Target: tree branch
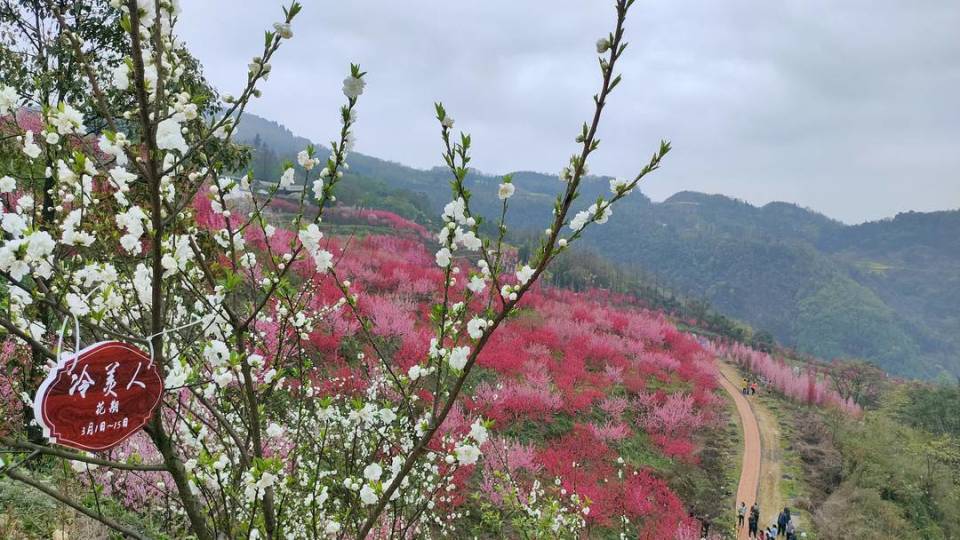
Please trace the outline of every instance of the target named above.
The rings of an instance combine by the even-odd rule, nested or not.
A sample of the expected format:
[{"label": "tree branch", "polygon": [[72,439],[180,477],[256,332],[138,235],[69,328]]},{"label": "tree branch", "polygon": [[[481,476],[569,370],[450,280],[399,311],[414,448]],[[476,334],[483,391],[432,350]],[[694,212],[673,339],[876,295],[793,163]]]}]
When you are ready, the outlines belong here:
[{"label": "tree branch", "polygon": [[14,470],[7,470],[4,475],[14,480],[30,486],[65,505],[86,516],[97,521],[130,538],[141,540],[150,540],[146,536],[125,526],[110,518],[100,515],[77,502],[60,493],[60,492]]},{"label": "tree branch", "polygon": [[47,446],[39,445],[25,441],[20,441],[4,436],[0,436],[0,443],[8,447],[38,452],[45,455],[49,455],[75,461],[122,470],[140,471],[167,472],[166,466],[162,464],[150,464],[138,465],[102,459],[78,453]]}]

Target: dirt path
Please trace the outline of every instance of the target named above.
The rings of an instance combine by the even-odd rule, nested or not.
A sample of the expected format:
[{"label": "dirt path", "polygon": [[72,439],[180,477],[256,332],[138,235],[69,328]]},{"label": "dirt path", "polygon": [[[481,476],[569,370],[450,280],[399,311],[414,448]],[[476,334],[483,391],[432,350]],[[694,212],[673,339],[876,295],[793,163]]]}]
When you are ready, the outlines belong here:
[{"label": "dirt path", "polygon": [[[739,414],[744,436],[744,448],[741,475],[736,498],[737,502],[744,501],[749,509],[757,499],[761,475],[761,465],[762,449],[760,432],[757,419],[746,397],[742,395],[739,387],[729,379],[731,372],[728,366],[720,363],[718,367],[720,371],[719,381],[734,401]],[[747,539],[747,528],[745,523],[743,528],[738,531],[738,539]],[[763,523],[763,509],[761,509],[761,523]],[[732,377],[737,376],[734,371]]]},{"label": "dirt path", "polygon": [[761,461],[761,471],[759,491],[761,514],[761,526],[768,525],[772,523],[786,505],[780,482],[783,477],[783,454],[780,442],[781,435],[779,422],[773,413],[759,401],[755,401],[750,398],[753,411],[759,426],[762,450]]}]

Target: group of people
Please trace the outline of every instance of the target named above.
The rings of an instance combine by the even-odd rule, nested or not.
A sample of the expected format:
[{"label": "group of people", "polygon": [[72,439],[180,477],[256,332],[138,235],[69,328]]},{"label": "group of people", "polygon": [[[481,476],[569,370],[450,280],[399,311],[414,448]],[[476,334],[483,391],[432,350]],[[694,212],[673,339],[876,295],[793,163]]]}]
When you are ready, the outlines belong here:
[{"label": "group of people", "polygon": [[757,381],[750,382],[747,378],[743,378],[743,385],[741,391],[744,396],[757,394],[758,385]]},{"label": "group of people", "polygon": [[760,508],[756,502],[749,510],[749,514],[745,503],[741,501],[737,508],[737,530],[742,529],[746,520],[749,538],[755,538],[761,540],[774,540],[783,535],[788,540],[795,540],[806,537],[805,533],[799,532],[789,509],[785,507],[779,514],[776,520],[763,530],[759,528],[760,517]]}]

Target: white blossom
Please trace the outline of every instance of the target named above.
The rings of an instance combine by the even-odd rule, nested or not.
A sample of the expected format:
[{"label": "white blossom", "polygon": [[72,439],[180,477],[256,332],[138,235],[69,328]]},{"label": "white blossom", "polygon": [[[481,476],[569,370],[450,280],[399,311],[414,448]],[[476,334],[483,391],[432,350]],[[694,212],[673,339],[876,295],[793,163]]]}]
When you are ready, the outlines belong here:
[{"label": "white blossom", "polygon": [[475,317],[469,321],[467,325],[468,334],[469,334],[471,338],[475,340],[480,338],[483,334],[484,329],[486,328],[488,324],[486,320],[479,317]]},{"label": "white blossom", "polygon": [[281,38],[286,39],[291,39],[293,36],[293,34],[290,23],[280,23],[278,22],[273,24],[274,29]]},{"label": "white blossom", "polygon": [[379,411],[379,415],[384,424],[391,424],[396,420],[397,416],[393,410],[388,408],[384,408]]},{"label": "white blossom", "polygon": [[465,200],[460,196],[458,199],[445,205],[442,216],[445,221],[454,221],[459,224],[466,224],[467,219],[465,214],[466,206]]},{"label": "white blossom", "polygon": [[23,142],[23,152],[32,159],[36,159],[41,153],[41,149],[34,141],[34,136],[33,131],[29,130],[25,132]]},{"label": "white blossom", "polygon": [[611,43],[607,37],[603,37],[598,40],[596,44],[596,49],[598,54],[602,54],[611,48]]},{"label": "white blossom", "polygon": [[361,502],[365,505],[372,505],[376,503],[378,499],[378,497],[374,490],[368,485],[364,485],[360,490],[359,495]]},{"label": "white blossom", "polygon": [[462,346],[460,347],[455,347],[451,350],[448,362],[451,367],[457,370],[462,370],[466,365],[470,352],[470,348],[466,346]]},{"label": "white blossom", "polygon": [[364,468],[363,474],[364,478],[370,481],[378,481],[381,477],[383,470],[378,463],[371,463]]},{"label": "white blossom", "polygon": [[442,268],[448,267],[451,263],[451,253],[449,249],[444,247],[437,251],[435,256],[436,264]]},{"label": "white blossom", "polygon": [[279,186],[285,189],[290,187],[294,185],[295,181],[295,171],[293,167],[287,167],[282,174],[279,182]]},{"label": "white blossom", "polygon": [[487,429],[483,426],[482,422],[478,419],[471,425],[471,429],[469,433],[470,437],[476,441],[478,445],[483,445],[488,439],[488,433]]},{"label": "white blossom", "polygon": [[27,258],[32,261],[38,261],[42,260],[52,253],[55,247],[55,242],[49,233],[45,231],[36,231],[23,238],[28,242],[27,253]]},{"label": "white blossom", "polygon": [[317,163],[317,160],[309,157],[307,150],[303,150],[298,153],[297,158],[298,163],[306,170],[308,171],[313,169]]},{"label": "white blossom", "polygon": [[124,91],[129,88],[129,78],[130,70],[126,62],[120,62],[113,70],[111,74],[113,86],[119,90]]},{"label": "white blossom", "polygon": [[225,343],[219,340],[213,340],[204,348],[203,353],[204,359],[213,367],[219,367],[225,364],[229,360],[230,354],[228,349]]},{"label": "white blossom", "polygon": [[327,272],[333,265],[333,255],[329,252],[320,248],[319,243],[323,236],[316,224],[311,224],[297,234],[304,247],[314,260],[318,272]]},{"label": "white blossom", "polygon": [[81,133],[85,131],[83,123],[83,115],[76,109],[65,103],[61,103],[56,109],[52,109],[48,117],[49,122],[61,136],[73,133]]},{"label": "white blossom", "polygon": [[620,179],[614,178],[609,181],[610,190],[613,194],[618,195],[622,193],[625,194],[629,194],[634,189],[626,189],[630,184],[630,182]]},{"label": "white blossom", "polygon": [[262,490],[265,490],[275,485],[278,478],[277,476],[265,470],[261,475],[260,479],[257,481],[256,486]]},{"label": "white blossom", "polygon": [[511,183],[500,183],[498,191],[498,196],[500,200],[504,200],[508,199],[513,196],[515,190],[515,186]]},{"label": "white blossom", "polygon": [[184,137],[181,131],[182,128],[180,123],[175,115],[162,121],[157,125],[156,132],[156,144],[159,149],[172,150],[179,151],[182,155],[188,151],[188,147]]},{"label": "white blossom", "polygon": [[579,231],[583,229],[591,217],[591,213],[587,211],[579,211],[571,221],[569,225],[571,229],[575,231]]},{"label": "white blossom", "polygon": [[89,307],[82,297],[74,293],[68,293],[65,298],[69,311],[74,315],[80,317],[88,314],[90,311]]},{"label": "white blossom", "polygon": [[478,251],[482,246],[482,240],[472,231],[461,232],[463,231],[458,228],[456,232],[455,242],[461,245],[465,248],[471,251]]},{"label": "white blossom", "polygon": [[137,267],[134,273],[133,283],[139,300],[146,306],[150,307],[152,300],[152,272],[141,262]]},{"label": "white blossom", "polygon": [[233,380],[233,373],[229,370],[224,369],[218,371],[214,373],[213,380],[218,386],[224,387],[230,384]]},{"label": "white blossom", "polygon": [[14,213],[4,213],[0,222],[0,227],[15,238],[20,238],[27,229],[28,228],[28,224],[26,220],[22,215]]},{"label": "white blossom", "polygon": [[82,216],[82,209],[73,209],[62,222],[61,227],[63,233],[61,239],[62,243],[66,245],[75,245],[90,246],[95,240],[94,236],[87,232],[76,230],[79,224]]},{"label": "white blossom", "polygon": [[475,464],[480,457],[481,453],[478,447],[473,445],[465,444],[466,445],[461,445],[455,448],[455,454],[458,462],[464,466]]},{"label": "white blossom", "polygon": [[148,219],[146,213],[138,206],[131,206],[128,210],[115,216],[115,220],[118,226],[126,230],[126,234],[121,237],[120,241],[123,248],[128,252],[132,254],[139,254],[142,249],[140,239],[144,232],[144,222]]},{"label": "white blossom", "polygon": [[16,90],[12,87],[4,85],[0,85],[0,115],[8,114],[16,111],[18,106],[19,97],[16,92]]},{"label": "white blossom", "polygon": [[345,96],[350,99],[355,99],[362,94],[366,83],[360,78],[351,76],[343,79],[343,87],[342,89]]},{"label": "white blossom", "polygon": [[523,285],[527,283],[535,273],[535,270],[528,265],[524,265],[521,269],[516,272],[515,274],[520,284]]},{"label": "white blossom", "polygon": [[105,135],[101,135],[97,142],[102,152],[115,157],[115,165],[122,167],[126,165],[128,160],[123,148],[126,143],[126,137],[121,133],[115,133],[113,142]]},{"label": "white blossom", "polygon": [[408,376],[411,381],[414,381],[418,379],[424,374],[421,366],[415,364],[408,369]]},{"label": "white blossom", "polygon": [[266,430],[267,435],[274,438],[279,437],[284,433],[284,429],[276,423],[271,423]]},{"label": "white blossom", "polygon": [[598,208],[596,203],[587,208],[589,213],[596,216],[595,223],[599,224],[603,224],[607,222],[609,218],[612,214],[612,208],[609,203],[605,205],[602,209]]},{"label": "white blossom", "polygon": [[167,369],[167,374],[164,383],[164,389],[170,389],[182,387],[188,379],[189,373],[179,361],[174,361]]}]

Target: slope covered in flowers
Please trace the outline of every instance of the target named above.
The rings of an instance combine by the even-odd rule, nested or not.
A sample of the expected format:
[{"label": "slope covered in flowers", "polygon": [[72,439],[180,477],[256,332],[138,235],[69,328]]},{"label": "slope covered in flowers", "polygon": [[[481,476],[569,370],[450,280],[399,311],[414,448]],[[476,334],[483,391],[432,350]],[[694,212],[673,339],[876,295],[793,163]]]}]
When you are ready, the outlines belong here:
[{"label": "slope covered in flowers", "polygon": [[814,366],[808,365],[803,368],[787,363],[785,359],[765,352],[755,350],[739,343],[706,343],[705,347],[717,356],[729,359],[754,376],[761,377],[764,382],[779,393],[796,402],[812,406],[837,408],[852,416],[860,415],[861,411],[859,406],[850,398],[843,398],[830,384],[825,375],[820,375]]},{"label": "slope covered in flowers", "polygon": [[[640,308],[631,298],[596,290],[578,293],[559,289],[538,288],[531,291],[479,357],[480,370],[473,375],[461,405],[447,419],[442,431],[446,435],[463,436],[479,417],[493,422],[480,462],[455,471],[451,485],[471,485],[474,489],[454,489],[437,497],[437,504],[462,513],[481,531],[490,531],[491,524],[480,521],[486,507],[503,505],[502,477],[530,492],[536,481],[574,499],[587,521],[589,535],[623,530],[644,538],[680,538],[699,528],[660,470],[664,462],[697,467],[701,430],[719,423],[713,355],[688,334],[678,331],[664,315]],[[436,264],[425,228],[388,212],[340,208],[329,216],[334,232],[323,240],[325,248],[335,255],[338,276],[349,281],[359,300],[359,307],[397,372],[405,373],[428,355],[432,330],[426,325],[444,274]],[[315,384],[322,394],[362,394],[370,375],[369,366],[355,362],[358,355],[376,353],[362,345],[361,325],[347,309],[336,310],[304,334],[316,357]],[[80,482],[96,481],[102,492],[134,511],[163,503],[173,482],[167,473],[95,470],[76,463]],[[317,273],[311,260],[300,260],[293,267],[301,279],[310,282],[315,306],[340,305],[343,293],[329,276]],[[287,253],[297,235],[278,226],[269,237],[251,230],[245,239],[262,252]],[[141,433],[113,452],[115,458],[154,461],[159,457]],[[217,230],[225,217],[213,211],[208,197],[200,196],[195,201],[198,225]],[[19,399],[0,385],[5,414],[20,415]],[[264,325],[266,343],[275,343],[292,328]],[[4,364],[15,365],[9,358],[27,353],[6,341],[2,356]],[[287,451],[281,433],[269,453],[282,459]],[[268,358],[265,372],[283,369]],[[434,397],[424,389],[419,397],[430,404]],[[353,235],[359,224],[367,236]],[[439,451],[445,444],[442,438],[433,445]]]},{"label": "slope covered in flowers", "polygon": [[[691,526],[682,502],[636,449],[643,446],[663,458],[695,466],[698,460],[697,430],[719,423],[713,358],[692,336],[679,332],[663,315],[641,309],[629,298],[598,291],[579,293],[554,289],[536,289],[525,298],[519,310],[493,338],[479,359],[480,368],[460,410],[447,419],[444,429],[449,433],[466,432],[475,416],[494,421],[491,437],[485,446],[482,471],[462,475],[461,481],[479,482],[485,502],[499,502],[492,478],[499,474],[551,483],[559,477],[562,489],[588,501],[587,521],[594,527],[618,529],[624,520],[639,524],[644,537],[665,538]],[[428,353],[430,329],[419,327],[417,321],[429,321],[428,312],[442,275],[417,228],[377,212],[370,223],[387,222],[402,234],[331,238],[328,248],[340,254],[338,270],[360,294],[360,305],[379,337],[385,340],[399,371],[405,371]],[[328,362],[341,362],[345,371],[359,325],[345,312],[324,321],[309,337]],[[330,303],[340,294],[334,286],[327,286],[316,301]],[[473,506],[479,502],[452,498],[452,504]],[[359,219],[355,212],[350,214],[351,224]]]}]

